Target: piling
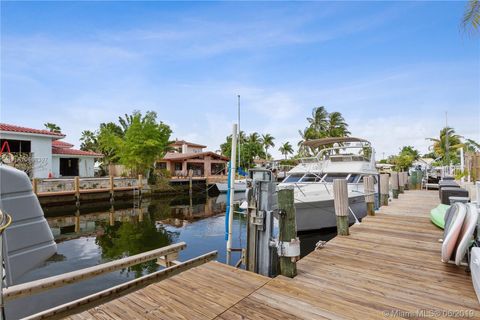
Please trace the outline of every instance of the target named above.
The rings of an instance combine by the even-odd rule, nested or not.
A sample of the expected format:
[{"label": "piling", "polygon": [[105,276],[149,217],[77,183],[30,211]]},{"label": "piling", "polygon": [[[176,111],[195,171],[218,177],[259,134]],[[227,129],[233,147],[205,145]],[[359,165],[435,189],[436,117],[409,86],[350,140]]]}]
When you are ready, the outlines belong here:
[{"label": "piling", "polygon": [[77,208],[80,204],[80,180],[79,176],[76,176],[74,179],[74,186],[76,202]]},{"label": "piling", "polygon": [[392,189],[393,199],[398,199],[399,191],[399,176],[398,172],[392,172],[391,175],[391,183]]},{"label": "piling", "polygon": [[109,224],[110,226],[114,226],[115,222],[115,211],[114,206],[112,203],[109,211]]},{"label": "piling", "polygon": [[189,194],[192,195],[193,180],[192,179],[193,175],[193,171],[191,168],[188,172],[189,180]]},{"label": "piling", "polygon": [[109,186],[110,198],[110,202],[113,203],[114,201],[114,179],[113,175],[110,175],[109,178]]},{"label": "piling", "polygon": [[398,192],[399,194],[403,194],[404,192],[404,176],[403,172],[398,172]]},{"label": "piling", "polygon": [[349,205],[348,200],[348,196],[347,181],[344,179],[334,179],[333,183],[334,191],[334,203],[337,225],[337,234],[345,236],[350,234],[349,233],[348,209]]},{"label": "piling", "polygon": [[403,172],[404,178],[404,190],[409,190],[409,182],[410,178],[409,180],[410,176],[409,178],[408,172]]},{"label": "piling", "polygon": [[[296,235],[296,223],[294,201],[294,193],[293,188],[283,188],[278,191],[278,206],[280,214],[279,225],[279,241],[292,243],[293,242],[298,241]],[[296,259],[290,257],[280,256],[280,274],[284,276],[292,278],[297,276]],[[348,220],[347,222],[347,229],[348,227]]]},{"label": "piling", "polygon": [[420,190],[422,189],[423,173],[422,171],[416,171],[416,181],[415,188],[416,190]]},{"label": "piling", "polygon": [[375,215],[375,208],[374,203],[375,199],[374,180],[373,176],[365,176],[363,180],[364,186],[365,200],[367,208],[367,214],[373,216]]},{"label": "piling", "polygon": [[381,174],[380,177],[380,205],[383,206],[388,206],[389,190],[389,175],[387,174]]},{"label": "piling", "polygon": [[37,194],[38,194],[38,180],[37,178],[33,178],[32,181],[32,188],[34,193]]}]

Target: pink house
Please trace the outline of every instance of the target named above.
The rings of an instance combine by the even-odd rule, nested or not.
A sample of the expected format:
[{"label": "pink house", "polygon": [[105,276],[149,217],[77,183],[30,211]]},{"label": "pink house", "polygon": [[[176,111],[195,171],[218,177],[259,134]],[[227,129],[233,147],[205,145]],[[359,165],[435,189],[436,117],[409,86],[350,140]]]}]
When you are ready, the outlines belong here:
[{"label": "pink house", "polygon": [[171,176],[187,176],[191,169],[193,173],[193,176],[202,177],[206,177],[218,175],[226,175],[228,158],[224,156],[211,151],[203,151],[206,146],[181,140],[176,140],[171,146],[173,150],[165,155],[163,159],[157,161],[156,167],[159,169],[165,169],[171,172]]}]

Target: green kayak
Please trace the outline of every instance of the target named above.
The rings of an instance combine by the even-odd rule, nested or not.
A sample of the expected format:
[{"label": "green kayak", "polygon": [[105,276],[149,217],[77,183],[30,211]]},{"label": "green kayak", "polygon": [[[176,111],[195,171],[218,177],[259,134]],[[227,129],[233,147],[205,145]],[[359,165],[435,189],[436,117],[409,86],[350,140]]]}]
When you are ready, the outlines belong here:
[{"label": "green kayak", "polygon": [[434,224],[442,229],[444,229],[445,223],[445,219],[444,219],[446,212],[450,206],[450,205],[439,204],[439,205],[431,210],[430,214],[431,220]]}]

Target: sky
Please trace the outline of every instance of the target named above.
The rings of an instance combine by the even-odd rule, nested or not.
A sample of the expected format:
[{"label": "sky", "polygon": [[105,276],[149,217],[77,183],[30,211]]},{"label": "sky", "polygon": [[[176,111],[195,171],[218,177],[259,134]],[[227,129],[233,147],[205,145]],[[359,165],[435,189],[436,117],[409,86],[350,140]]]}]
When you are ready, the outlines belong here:
[{"label": "sky", "polygon": [[437,136],[448,115],[448,122],[460,135],[480,141],[480,37],[467,34],[460,27],[466,1],[442,2],[174,2],[9,2],[1,1],[1,29],[0,122],[39,128],[46,122],[57,123],[67,136],[66,140],[78,146],[82,130],[96,130],[101,122],[117,121],[119,116],[134,110],[155,110],[160,120],[170,125],[173,131],[172,137],[208,145],[208,150],[217,151],[237,120],[237,95],[241,95],[241,129],[247,132],[271,133],[275,138],[274,158],[282,157],[277,148],[286,140],[296,147],[299,137],[298,130],[307,126],[306,119],[314,107],[325,106],[329,112],[340,111],[345,118],[353,135],[370,140],[377,151],[377,159],[397,153],[402,145],[412,145],[425,154],[430,143],[424,138]]}]

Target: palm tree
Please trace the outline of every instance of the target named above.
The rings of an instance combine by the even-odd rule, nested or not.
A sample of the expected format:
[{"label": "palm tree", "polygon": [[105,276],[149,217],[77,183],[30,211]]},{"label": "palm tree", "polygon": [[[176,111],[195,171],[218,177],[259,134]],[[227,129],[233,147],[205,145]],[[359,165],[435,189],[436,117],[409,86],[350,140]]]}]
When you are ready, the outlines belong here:
[{"label": "palm tree", "polygon": [[132,123],[135,116],[135,112],[137,111],[134,111],[133,114],[130,115],[126,114],[125,113],[124,118],[120,117],[118,118],[118,122],[119,122],[122,129],[124,133],[126,132],[129,127]]},{"label": "palm tree", "polygon": [[329,114],[328,119],[328,124],[327,133],[329,137],[342,137],[347,136],[351,133],[348,130],[348,125],[340,112],[333,112]]},{"label": "palm tree", "polygon": [[471,31],[478,30],[480,23],[480,1],[478,0],[470,0],[468,4],[467,8],[464,14],[463,21],[462,21],[464,29],[466,30],[470,29]]},{"label": "palm tree", "polygon": [[433,150],[436,156],[443,159],[444,164],[450,164],[450,154],[453,153],[454,155],[456,150],[464,146],[461,142],[461,136],[456,134],[454,129],[450,127],[444,127],[440,132],[439,138],[425,138],[428,140],[433,142],[433,146],[430,146],[430,150],[434,149]]},{"label": "palm tree", "polygon": [[285,142],[280,146],[279,150],[285,157],[286,160],[288,154],[293,154],[293,148],[291,144],[289,142]]},{"label": "palm tree", "polygon": [[478,143],[472,139],[464,139],[466,140],[464,143],[466,151],[473,152],[479,152],[480,150],[480,143]]},{"label": "palm tree", "polygon": [[98,147],[98,145],[97,136],[95,132],[88,130],[84,130],[81,134],[81,139],[80,137],[81,144],[80,149],[84,151],[97,151]]},{"label": "palm tree", "polygon": [[310,128],[314,129],[317,133],[325,132],[328,126],[328,113],[325,107],[323,106],[319,106],[321,107],[315,107],[312,111],[312,117],[308,117],[307,120],[310,124]]},{"label": "palm tree", "polygon": [[260,135],[256,132],[251,133],[248,137],[246,138],[247,142],[254,144],[260,143]]},{"label": "palm tree", "polygon": [[269,134],[268,133],[266,134],[262,134],[261,141],[263,146],[265,150],[265,155],[267,159],[268,156],[268,148],[273,147],[275,146],[274,142],[273,142],[275,138]]},{"label": "palm tree", "polygon": [[57,133],[61,133],[61,129],[57,124],[53,123],[45,123],[44,126],[51,132]]}]

